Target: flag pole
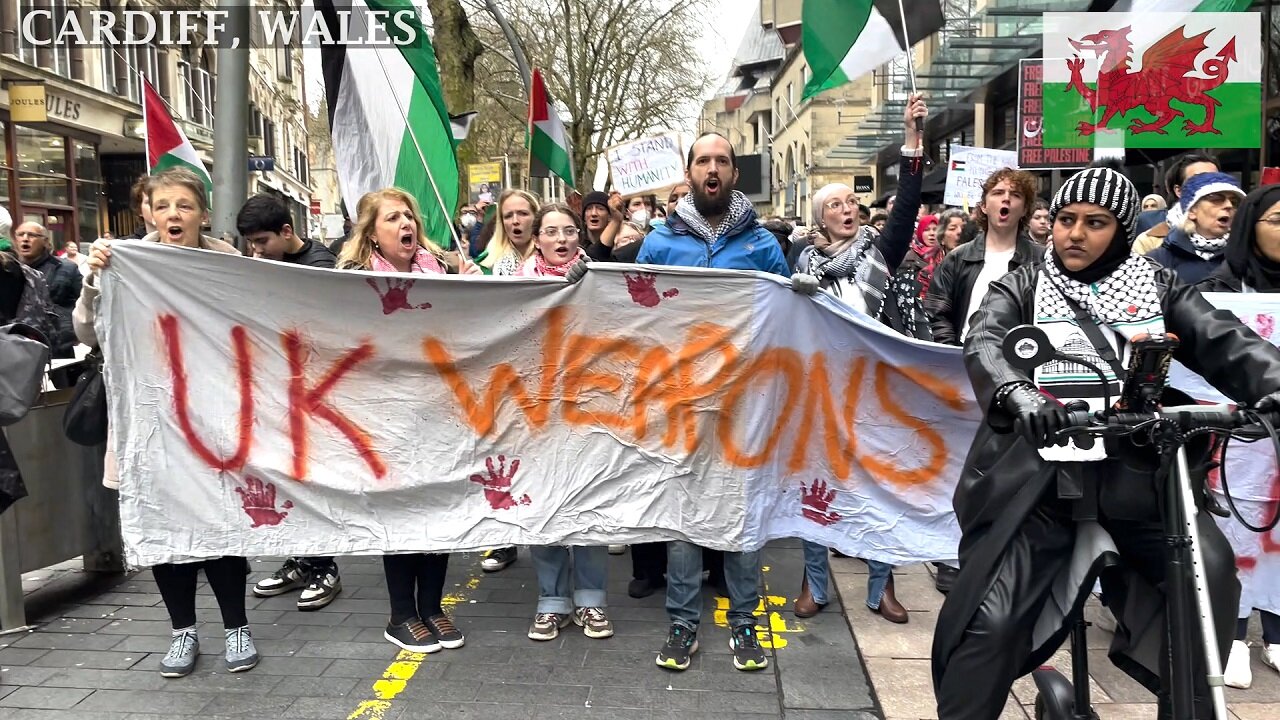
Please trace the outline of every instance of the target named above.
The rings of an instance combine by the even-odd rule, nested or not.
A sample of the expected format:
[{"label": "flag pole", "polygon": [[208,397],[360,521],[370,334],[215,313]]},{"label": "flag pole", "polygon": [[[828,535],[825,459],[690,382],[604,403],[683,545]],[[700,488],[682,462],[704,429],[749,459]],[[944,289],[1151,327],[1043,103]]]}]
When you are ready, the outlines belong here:
[{"label": "flag pole", "polygon": [[[917,90],[913,55],[912,44],[909,38],[905,16],[903,0],[898,0],[900,15],[900,21],[903,34],[903,44],[906,52],[909,78],[912,96],[917,94]],[[920,130],[918,118],[912,118],[913,127],[919,132]]]},{"label": "flag pole", "polygon": [[137,74],[140,102],[142,107],[144,143],[144,158],[146,165],[147,175],[151,175],[150,152],[150,139],[151,133],[147,131],[148,118],[148,114],[146,106],[146,80],[141,70],[136,70]]}]

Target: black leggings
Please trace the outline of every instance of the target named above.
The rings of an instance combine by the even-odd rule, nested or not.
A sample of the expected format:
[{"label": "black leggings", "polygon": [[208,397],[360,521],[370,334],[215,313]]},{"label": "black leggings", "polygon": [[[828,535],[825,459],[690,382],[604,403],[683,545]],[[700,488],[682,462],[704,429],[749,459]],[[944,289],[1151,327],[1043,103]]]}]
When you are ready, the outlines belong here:
[{"label": "black leggings", "polygon": [[220,558],[192,563],[173,564],[167,563],[154,566],[152,572],[174,629],[194,627],[197,618],[195,604],[198,571],[203,568],[212,590],[218,602],[225,628],[230,629],[248,625],[246,613],[246,588],[249,565],[244,557],[225,556]]},{"label": "black leggings", "polygon": [[441,602],[449,558],[448,554],[417,554],[384,555],[383,560],[389,595],[392,624],[401,624],[416,617],[422,619],[443,613]]}]

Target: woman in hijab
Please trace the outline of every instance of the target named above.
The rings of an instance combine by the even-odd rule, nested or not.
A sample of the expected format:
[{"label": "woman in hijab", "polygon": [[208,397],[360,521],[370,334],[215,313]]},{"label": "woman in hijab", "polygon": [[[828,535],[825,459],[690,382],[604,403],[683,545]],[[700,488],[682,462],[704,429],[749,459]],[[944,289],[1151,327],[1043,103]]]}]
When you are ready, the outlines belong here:
[{"label": "woman in hijab", "polygon": [[926,215],[919,221],[910,250],[892,279],[891,293],[897,304],[897,316],[891,325],[902,334],[922,340],[932,340],[931,328],[923,306],[923,297],[927,293],[933,274],[945,255],[946,250],[939,241],[939,218],[935,215]]},{"label": "woman in hijab", "polygon": [[[1212,307],[1195,288],[1178,282],[1173,272],[1131,252],[1139,199],[1131,182],[1113,169],[1092,168],[1073,175],[1059,190],[1051,207],[1051,241],[1042,263],[1026,264],[993,283],[965,342],[965,363],[985,420],[975,439],[953,499],[961,531],[959,575],[939,614],[931,657],[939,719],[995,719],[1001,714],[1014,681],[1044,663],[1062,643],[1096,580],[1101,578],[1104,600],[1120,624],[1108,654],[1116,665],[1159,697],[1160,718],[1170,713],[1165,585],[1167,565],[1159,486],[1154,477],[1161,461],[1152,446],[1118,438],[1083,448],[1057,437],[1069,420],[1064,404],[1080,399],[1095,411],[1105,409],[1101,383],[1081,383],[1075,363],[1047,363],[1029,374],[1010,365],[1001,351],[1010,330],[1033,321],[1055,346],[1079,354],[1116,355],[1122,368],[1128,361],[1134,338],[1171,332],[1181,343],[1173,356],[1233,400],[1270,412],[1280,406],[1280,351],[1241,324],[1232,313]],[[1209,513],[1198,513],[1200,543],[1219,650],[1225,655],[1232,639],[1239,589],[1232,549]],[[1097,503],[1095,533],[1077,535],[1073,501],[1059,497],[1059,472],[1074,469]],[[1195,717],[1213,716],[1202,655],[1193,659]],[[1122,381],[1113,372],[1105,373],[1110,397],[1118,397]],[[1207,439],[1187,449],[1207,459]],[[1206,480],[1202,471],[1192,481],[1202,489]],[[1104,372],[1113,364],[1097,360]]]},{"label": "woman in hijab", "polygon": [[[1225,251],[1225,262],[1208,278],[1197,285],[1202,292],[1280,292],[1280,185],[1269,185],[1254,190],[1242,202],[1235,214],[1228,244]],[[1224,671],[1224,681],[1227,686],[1245,689],[1252,685],[1249,650],[1245,640],[1248,630],[1248,620],[1254,608],[1242,607],[1230,653]],[[1263,664],[1280,672],[1280,615],[1260,609],[1263,644],[1261,657]],[[1270,477],[1259,479],[1269,483]],[[1263,579],[1255,577],[1254,583]]]}]

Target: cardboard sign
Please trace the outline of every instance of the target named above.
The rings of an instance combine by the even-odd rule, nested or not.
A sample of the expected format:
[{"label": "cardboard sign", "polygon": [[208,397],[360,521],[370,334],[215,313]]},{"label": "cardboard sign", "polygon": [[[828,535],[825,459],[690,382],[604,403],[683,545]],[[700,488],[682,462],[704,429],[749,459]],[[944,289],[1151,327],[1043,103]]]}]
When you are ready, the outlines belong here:
[{"label": "cardboard sign", "polygon": [[1018,155],[1016,151],[998,150],[950,144],[948,156],[948,169],[944,194],[944,203],[948,205],[968,207],[978,203],[982,196],[982,187],[987,178],[995,171],[1004,168],[1018,168]]},{"label": "cardboard sign", "polygon": [[653,193],[670,188],[684,181],[685,159],[678,134],[674,132],[617,145],[607,150],[607,157],[614,189],[626,196],[644,193]]}]

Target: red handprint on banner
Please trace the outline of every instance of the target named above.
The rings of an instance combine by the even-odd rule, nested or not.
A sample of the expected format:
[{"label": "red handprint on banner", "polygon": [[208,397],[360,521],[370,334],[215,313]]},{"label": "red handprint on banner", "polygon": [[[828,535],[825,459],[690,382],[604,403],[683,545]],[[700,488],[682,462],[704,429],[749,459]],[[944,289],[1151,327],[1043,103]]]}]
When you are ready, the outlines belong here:
[{"label": "red handprint on banner", "polygon": [[367,278],[366,281],[377,293],[381,302],[384,315],[388,315],[398,310],[408,310],[429,309],[433,306],[429,303],[414,305],[409,303],[407,295],[409,290],[414,286],[415,280],[390,278],[385,280],[386,284],[385,291],[374,278]]},{"label": "red handprint on banner", "polygon": [[644,307],[656,307],[664,297],[668,299],[678,296],[679,290],[675,288],[662,292],[661,297],[656,289],[656,273],[623,273],[632,301]]},{"label": "red handprint on banner", "polygon": [[[253,521],[251,527],[256,528],[265,525],[278,525],[287,517],[288,512],[276,511],[276,487],[271,483],[265,483],[260,479],[253,476],[246,476],[245,480],[247,488],[239,487],[235,488],[236,492],[242,496],[243,509]],[[294,504],[290,501],[286,501],[281,507],[285,510],[291,509]]]},{"label": "red handprint on banner", "polygon": [[814,522],[824,526],[828,526],[842,519],[840,515],[828,509],[835,496],[835,490],[829,489],[825,481],[815,479],[811,487],[807,489],[801,482],[801,496],[802,512],[805,517]]},{"label": "red handprint on banner", "polygon": [[510,490],[513,479],[520,466],[520,459],[513,459],[508,470],[504,454],[497,456],[498,464],[495,469],[494,458],[486,458],[487,477],[479,473],[470,475],[470,481],[479,484],[483,487],[486,499],[494,510],[508,509],[518,505],[529,505],[532,499],[526,494],[517,500],[512,494]]}]

